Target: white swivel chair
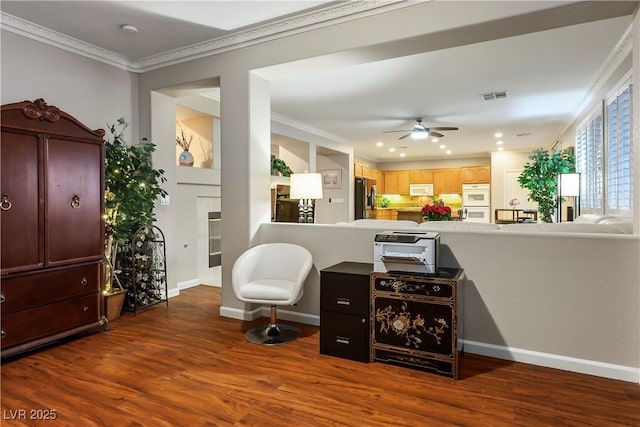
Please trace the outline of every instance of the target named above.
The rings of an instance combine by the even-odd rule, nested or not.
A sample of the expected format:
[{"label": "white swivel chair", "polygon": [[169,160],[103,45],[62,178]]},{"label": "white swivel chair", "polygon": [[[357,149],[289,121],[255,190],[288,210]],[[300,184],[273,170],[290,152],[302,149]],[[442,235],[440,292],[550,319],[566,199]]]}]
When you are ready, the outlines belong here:
[{"label": "white swivel chair", "polygon": [[232,272],[232,285],[236,297],[243,302],[262,304],[269,304],[271,308],[270,323],[247,331],[245,335],[248,340],[254,343],[272,345],[285,343],[294,340],[300,336],[300,331],[296,326],[278,324],[276,308],[279,305],[292,305],[299,301],[303,294],[303,283],[312,267],[312,256],[308,250],[298,245],[286,243],[269,243],[256,246],[247,250],[235,261]]}]

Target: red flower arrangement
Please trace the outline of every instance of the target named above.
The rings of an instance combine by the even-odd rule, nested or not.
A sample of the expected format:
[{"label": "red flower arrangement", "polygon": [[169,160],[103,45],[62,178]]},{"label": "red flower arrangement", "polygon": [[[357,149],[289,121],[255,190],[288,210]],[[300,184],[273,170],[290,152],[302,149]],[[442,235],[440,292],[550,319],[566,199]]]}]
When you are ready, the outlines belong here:
[{"label": "red flower arrangement", "polygon": [[436,204],[432,205],[426,204],[421,210],[423,217],[426,221],[446,221],[451,220],[451,208],[442,204]]}]

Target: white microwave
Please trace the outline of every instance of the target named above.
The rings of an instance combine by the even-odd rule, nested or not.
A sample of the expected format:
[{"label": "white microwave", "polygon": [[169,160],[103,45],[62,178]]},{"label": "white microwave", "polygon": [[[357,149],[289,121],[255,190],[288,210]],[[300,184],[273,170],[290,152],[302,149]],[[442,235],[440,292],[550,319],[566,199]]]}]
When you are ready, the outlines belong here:
[{"label": "white microwave", "polygon": [[432,196],[434,193],[433,184],[410,184],[409,187],[409,192],[410,196]]}]

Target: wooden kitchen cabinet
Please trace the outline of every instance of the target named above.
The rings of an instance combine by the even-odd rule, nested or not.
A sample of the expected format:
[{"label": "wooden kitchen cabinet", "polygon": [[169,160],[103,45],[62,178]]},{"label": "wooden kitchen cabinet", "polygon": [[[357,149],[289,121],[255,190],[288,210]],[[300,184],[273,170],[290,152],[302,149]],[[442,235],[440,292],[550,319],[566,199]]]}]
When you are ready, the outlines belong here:
[{"label": "wooden kitchen cabinet", "polygon": [[462,183],[465,184],[486,183],[490,183],[490,166],[477,166],[475,167],[466,167],[462,168]]},{"label": "wooden kitchen cabinet", "polygon": [[393,220],[397,220],[398,218],[398,213],[396,209],[386,208],[379,208],[372,211],[373,215],[373,219]]},{"label": "wooden kitchen cabinet", "polygon": [[460,194],[462,189],[462,183],[461,168],[452,168],[450,169],[438,169],[434,170],[434,194]]},{"label": "wooden kitchen cabinet", "polygon": [[398,171],[397,178],[397,186],[398,194],[405,195],[409,195],[410,175],[410,171]]},{"label": "wooden kitchen cabinet", "polygon": [[358,162],[354,162],[354,177],[359,178],[365,177],[363,175],[363,164]]},{"label": "wooden kitchen cabinet", "polygon": [[433,169],[419,169],[417,170],[410,170],[410,184],[433,184]]},{"label": "wooden kitchen cabinet", "polygon": [[424,169],[420,171],[421,180],[420,183],[425,184],[433,184],[434,174],[433,170],[431,169]]},{"label": "wooden kitchen cabinet", "polygon": [[398,171],[384,171],[384,194],[399,194],[398,189]]},{"label": "wooden kitchen cabinet", "polygon": [[368,166],[370,165],[362,164],[362,177],[369,179],[372,178],[371,173],[371,168]]}]

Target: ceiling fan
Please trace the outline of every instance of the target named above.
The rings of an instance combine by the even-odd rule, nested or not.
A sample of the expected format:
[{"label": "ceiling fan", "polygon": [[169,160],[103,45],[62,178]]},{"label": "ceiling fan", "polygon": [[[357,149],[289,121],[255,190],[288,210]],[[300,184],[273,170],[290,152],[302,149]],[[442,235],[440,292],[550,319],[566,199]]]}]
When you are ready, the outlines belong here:
[{"label": "ceiling fan", "polygon": [[447,131],[458,130],[458,127],[427,127],[422,124],[422,119],[417,117],[416,122],[417,122],[413,127],[413,129],[407,130],[386,131],[383,133],[408,132],[398,139],[403,139],[409,136],[413,139],[425,139],[430,136],[439,138],[445,135],[437,131]]}]

